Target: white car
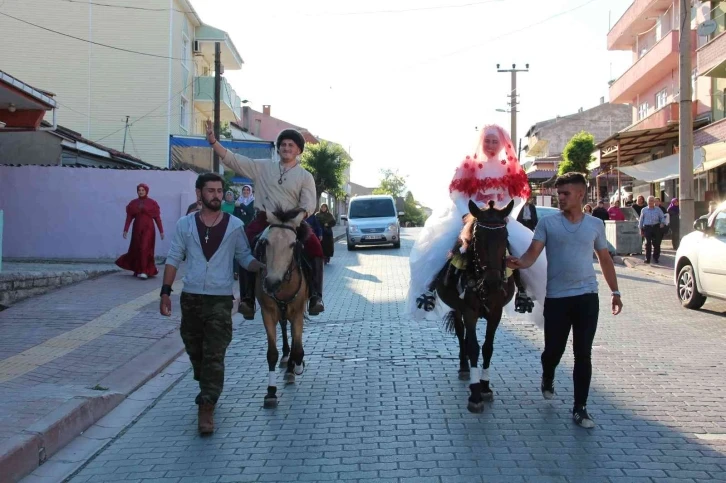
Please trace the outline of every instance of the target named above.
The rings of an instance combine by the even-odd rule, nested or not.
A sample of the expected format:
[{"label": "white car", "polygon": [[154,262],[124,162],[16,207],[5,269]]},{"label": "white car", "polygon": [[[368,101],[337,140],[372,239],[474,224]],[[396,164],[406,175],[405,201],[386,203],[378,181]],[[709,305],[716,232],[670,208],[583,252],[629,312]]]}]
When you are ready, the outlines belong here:
[{"label": "white car", "polygon": [[698,309],[703,306],[707,297],[711,297],[726,300],[726,202],[722,202],[710,216],[699,218],[694,224],[695,231],[689,234],[682,239],[676,254],[674,277],[678,296],[683,306],[690,309]]}]

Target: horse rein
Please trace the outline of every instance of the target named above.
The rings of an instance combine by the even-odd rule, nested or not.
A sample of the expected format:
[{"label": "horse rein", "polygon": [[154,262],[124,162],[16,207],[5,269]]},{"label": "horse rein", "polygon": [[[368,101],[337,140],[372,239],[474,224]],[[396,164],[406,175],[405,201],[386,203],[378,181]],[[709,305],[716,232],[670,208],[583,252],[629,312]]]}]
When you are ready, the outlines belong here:
[{"label": "horse rein", "polygon": [[[502,260],[502,269],[493,268],[481,263],[478,251],[475,246],[474,251],[474,270],[476,278],[479,279],[477,290],[479,292],[482,299],[486,296],[486,287],[483,276],[487,271],[491,271],[493,270],[501,272],[503,284],[506,277],[506,255]],[[488,224],[477,221],[473,231],[473,237],[476,241],[476,233],[478,228],[494,231],[505,229],[506,231],[506,223],[498,224]]]}]

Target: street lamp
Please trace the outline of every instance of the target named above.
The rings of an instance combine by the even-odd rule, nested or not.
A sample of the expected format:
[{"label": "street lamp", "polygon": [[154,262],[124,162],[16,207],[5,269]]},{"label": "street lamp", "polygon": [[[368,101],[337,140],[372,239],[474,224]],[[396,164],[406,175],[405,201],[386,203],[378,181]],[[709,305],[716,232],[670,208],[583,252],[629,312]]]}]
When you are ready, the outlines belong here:
[{"label": "street lamp", "polygon": [[510,113],[511,111],[504,109],[496,109],[496,112],[506,113]]}]

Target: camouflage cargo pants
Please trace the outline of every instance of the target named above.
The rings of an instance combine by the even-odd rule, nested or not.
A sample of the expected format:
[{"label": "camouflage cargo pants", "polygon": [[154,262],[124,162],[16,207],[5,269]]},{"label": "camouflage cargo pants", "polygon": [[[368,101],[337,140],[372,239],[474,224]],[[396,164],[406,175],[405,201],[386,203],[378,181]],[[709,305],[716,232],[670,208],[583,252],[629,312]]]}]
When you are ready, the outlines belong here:
[{"label": "camouflage cargo pants", "polygon": [[199,382],[200,392],[195,401],[198,404],[215,404],[222,392],[224,383],[224,362],[226,350],[232,339],[232,325],[231,312],[233,305],[233,296],[198,295],[182,292],[180,300],[182,314],[180,332],[186,351],[190,358],[193,367],[194,379]]}]

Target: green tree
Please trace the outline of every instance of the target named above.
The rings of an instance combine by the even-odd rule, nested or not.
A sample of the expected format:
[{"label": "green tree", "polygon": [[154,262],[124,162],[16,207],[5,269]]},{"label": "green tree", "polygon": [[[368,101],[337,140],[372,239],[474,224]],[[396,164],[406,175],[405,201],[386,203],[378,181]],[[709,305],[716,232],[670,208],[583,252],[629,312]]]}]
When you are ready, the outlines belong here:
[{"label": "green tree", "polygon": [[220,125],[220,138],[231,139],[232,139],[232,136],[230,124],[226,122]]},{"label": "green tree", "polygon": [[387,194],[397,198],[403,196],[406,185],[406,180],[405,176],[399,174],[397,170],[395,171],[388,169],[381,170],[382,178],[379,187],[375,188],[372,194]]},{"label": "green tree", "polygon": [[315,181],[316,191],[316,211],[318,206],[320,197],[324,191],[336,198],[339,198],[345,195],[343,188],[344,181],[344,174],[350,163],[350,157],[346,151],[339,145],[322,140],[319,144],[307,144],[301,158],[301,165],[312,174]]},{"label": "green tree", "polygon": [[404,197],[404,214],[400,218],[401,223],[405,223],[409,222],[414,226],[420,226],[424,224],[426,218],[425,214],[416,201],[412,193],[409,190]]},{"label": "green tree", "polygon": [[583,131],[572,137],[562,152],[563,160],[559,167],[559,175],[569,172],[579,172],[584,174],[588,173],[587,165],[594,159],[592,155],[595,148],[594,136],[590,133]]}]

